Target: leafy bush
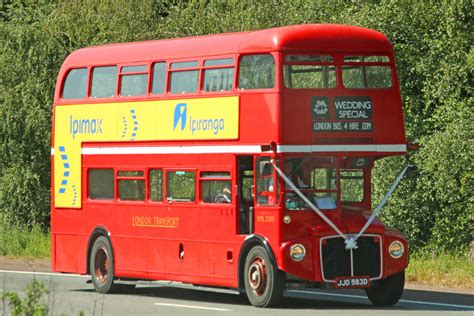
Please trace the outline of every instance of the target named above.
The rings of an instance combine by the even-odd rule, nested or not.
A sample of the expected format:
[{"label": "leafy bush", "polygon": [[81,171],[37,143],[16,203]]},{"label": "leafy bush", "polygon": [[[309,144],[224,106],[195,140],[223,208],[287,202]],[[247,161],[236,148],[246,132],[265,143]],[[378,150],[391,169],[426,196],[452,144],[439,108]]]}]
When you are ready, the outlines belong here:
[{"label": "leafy bush", "polygon": [[[81,47],[114,42],[166,38],[259,29],[284,25],[307,23],[344,23],[377,29],[384,33],[394,45],[398,73],[402,94],[408,138],[421,145],[421,150],[410,157],[418,166],[418,176],[401,184],[384,211],[385,220],[403,231],[415,249],[429,245],[437,249],[453,250],[466,248],[470,237],[467,221],[473,212],[472,176],[473,154],[472,108],[473,102],[472,90],[474,57],[472,38],[473,3],[469,0],[413,1],[218,1],[92,1],[7,1],[0,4],[0,96],[0,211],[9,221],[31,226],[39,223],[46,229],[48,222],[50,176],[49,167],[51,111],[55,79],[62,61],[71,52]],[[374,201],[379,200],[405,162],[399,158],[389,158],[377,162],[374,172]]]},{"label": "leafy bush", "polygon": [[48,314],[48,308],[47,304],[45,304],[43,296],[49,293],[44,283],[35,279],[30,283],[28,284],[25,290],[25,298],[22,300],[18,294],[14,292],[9,291],[2,294],[4,298],[8,301],[8,304],[11,310],[11,315],[16,316],[28,315],[37,316],[42,316]]}]

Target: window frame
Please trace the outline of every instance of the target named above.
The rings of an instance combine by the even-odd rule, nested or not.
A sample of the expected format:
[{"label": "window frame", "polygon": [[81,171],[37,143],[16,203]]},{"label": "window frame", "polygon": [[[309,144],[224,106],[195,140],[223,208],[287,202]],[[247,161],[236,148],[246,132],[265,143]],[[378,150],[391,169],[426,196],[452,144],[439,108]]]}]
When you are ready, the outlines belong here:
[{"label": "window frame", "polygon": [[[86,189],[87,187],[86,197],[87,201],[94,203],[112,203],[116,202],[117,195],[116,194],[116,184],[115,177],[116,171],[114,167],[99,166],[95,166],[93,167],[87,167],[86,178]],[[113,187],[112,192],[113,190],[113,197],[111,198],[91,198],[90,175],[90,171],[92,170],[111,170],[113,176],[112,181]]]},{"label": "window frame", "polygon": [[[147,199],[147,182],[146,171],[142,168],[136,167],[138,168],[133,168],[127,167],[129,168],[116,168],[114,174],[115,178],[114,180],[116,201],[119,203],[144,203]],[[119,186],[120,180],[140,180],[144,181],[144,200],[125,200],[121,199]],[[142,176],[129,176],[119,175],[119,172],[142,172]]]},{"label": "window frame", "polygon": [[[90,66],[89,71],[89,80],[87,97],[88,99],[97,100],[108,100],[116,98],[118,96],[119,84],[119,76],[118,78],[119,70],[120,66],[117,64],[108,64],[102,65],[98,64],[96,65]],[[115,88],[115,92],[113,96],[107,97],[93,97],[92,94],[93,79],[94,69],[97,68],[104,68],[106,67],[116,67]]]},{"label": "window frame", "polygon": [[[65,102],[69,102],[75,100],[84,100],[88,98],[90,89],[89,84],[90,86],[91,76],[91,67],[85,66],[79,66],[77,67],[69,68],[66,72],[63,78],[61,86],[60,94],[59,98],[63,101]],[[81,69],[85,69],[86,71],[85,93],[84,97],[78,98],[64,98],[64,90],[66,85],[66,81],[70,73],[74,70],[79,70]]]},{"label": "window frame", "polygon": [[[196,204],[199,199],[197,195],[200,191],[199,183],[198,178],[198,168],[184,168],[162,168],[164,176],[164,180],[163,182],[164,186],[163,191],[164,196],[163,197],[163,201],[169,204],[173,204],[177,203],[182,204]],[[184,201],[172,199],[168,199],[168,195],[172,189],[168,186],[172,184],[168,180],[168,174],[174,172],[180,172],[178,171],[185,172],[194,172],[194,200],[190,201]]]},{"label": "window frame", "polygon": [[[201,88],[202,74],[202,68],[203,58],[195,58],[192,60],[188,59],[182,60],[170,60],[167,62],[166,85],[165,90],[166,94],[174,96],[186,95],[201,94],[202,92]],[[196,91],[190,92],[185,92],[177,93],[171,91],[172,77],[172,73],[185,72],[187,71],[197,71],[198,76],[197,79]],[[195,62],[198,64],[194,67],[187,67],[172,69],[172,64],[182,63],[186,62]]]},{"label": "window frame", "polygon": [[[150,74],[151,64],[147,62],[139,62],[131,64],[122,64],[118,65],[119,69],[117,75],[118,76],[117,81],[118,81],[117,96],[121,98],[138,98],[148,96],[150,93]],[[136,95],[122,95],[122,81],[123,77],[128,76],[132,76],[134,75],[146,75],[146,86],[144,94]],[[145,66],[146,69],[142,71],[124,72],[123,73],[123,69],[127,67],[134,67],[136,66]]]},{"label": "window frame", "polygon": [[[159,167],[153,166],[154,167],[150,167],[146,168],[145,172],[146,182],[145,188],[146,190],[146,194],[145,201],[148,203],[157,204],[155,203],[161,204],[165,202],[166,200],[166,184],[165,180],[166,176],[165,170],[163,167]],[[150,172],[153,170],[157,170],[161,171],[161,187],[162,199],[160,200],[156,200],[156,201],[151,199],[151,179]]]},{"label": "window frame", "polygon": [[[249,53],[243,53],[237,54],[236,59],[236,68],[234,81],[235,89],[239,94],[265,92],[272,92],[279,91],[281,84],[282,77],[280,71],[282,63],[280,59],[281,51],[256,51]],[[252,55],[271,55],[275,63],[275,75],[274,86],[271,88],[246,89],[239,88],[240,73],[240,69],[242,58],[246,56],[250,56]]]},{"label": "window frame", "polygon": [[[321,91],[326,90],[333,91],[341,86],[341,82],[339,77],[340,59],[339,53],[335,52],[319,52],[315,51],[311,52],[303,51],[281,51],[279,59],[280,66],[277,72],[279,74],[280,78],[279,84],[281,85],[282,89],[289,91],[300,91],[316,90]],[[290,88],[286,86],[285,81],[285,65],[294,66],[298,65],[303,66],[335,66],[335,86],[326,88]],[[292,56],[295,55],[318,56],[326,56],[330,57],[333,61],[288,61],[286,60],[288,56]]]},{"label": "window frame", "polygon": [[[232,172],[229,170],[222,170],[218,171],[214,170],[199,170],[199,173],[197,179],[199,183],[199,203],[207,205],[234,205],[236,200],[234,194],[232,176]],[[203,200],[202,196],[203,192],[202,190],[203,184],[202,186],[202,181],[228,181],[230,186],[231,194],[231,202],[229,203],[211,202],[207,202]],[[207,172],[216,173],[228,173],[228,176],[220,175],[222,176],[216,176],[206,177],[202,174]]]},{"label": "window frame", "polygon": [[[396,83],[396,77],[395,66],[393,62],[393,58],[390,53],[381,54],[361,53],[351,54],[345,53],[340,55],[340,63],[338,64],[340,75],[341,85],[344,89],[353,90],[389,90],[394,88]],[[390,70],[390,75],[391,85],[388,87],[380,87],[382,88],[370,87],[368,85],[366,68],[371,66],[388,67]],[[344,67],[346,66],[361,67],[362,75],[362,79],[365,87],[346,87],[344,83]],[[379,61],[368,61],[363,60],[368,57],[387,57],[388,61],[383,62]],[[349,57],[362,57],[363,61],[345,61]]]},{"label": "window frame", "polygon": [[[229,56],[219,56],[217,59],[216,56],[210,57],[204,57],[201,62],[202,62],[201,73],[200,87],[199,89],[200,93],[207,94],[218,94],[227,93],[235,91],[236,87],[237,69],[238,71],[237,64],[238,64],[237,59],[240,57],[233,55]],[[233,69],[232,82],[230,90],[216,91],[204,91],[205,81],[205,76],[206,70],[212,70],[215,69]],[[227,64],[215,65],[205,65],[207,61],[224,60],[226,59],[232,59],[232,63]]]}]

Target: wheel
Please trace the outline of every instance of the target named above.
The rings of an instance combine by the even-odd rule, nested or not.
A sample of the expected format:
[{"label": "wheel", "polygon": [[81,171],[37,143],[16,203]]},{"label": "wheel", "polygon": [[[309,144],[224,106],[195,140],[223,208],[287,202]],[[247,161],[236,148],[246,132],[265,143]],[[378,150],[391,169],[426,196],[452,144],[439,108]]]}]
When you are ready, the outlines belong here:
[{"label": "wheel", "polygon": [[379,281],[372,287],[366,289],[366,294],[368,298],[374,305],[379,306],[391,306],[398,302],[403,292],[404,288],[405,276],[405,272],[403,271],[380,281]]},{"label": "wheel", "polygon": [[244,280],[245,288],[248,299],[253,306],[260,307],[269,307],[277,304],[281,298],[283,294],[285,284],[284,273],[282,272],[270,262],[269,256],[264,248],[260,246],[256,246],[249,251],[246,259],[244,273]]},{"label": "wheel", "polygon": [[96,239],[92,248],[91,253],[89,265],[93,284],[95,289],[98,293],[110,293],[115,292],[121,289],[121,287],[114,284],[114,278],[113,274],[114,268],[114,259],[112,253],[112,248],[107,238],[103,236],[101,236]]}]

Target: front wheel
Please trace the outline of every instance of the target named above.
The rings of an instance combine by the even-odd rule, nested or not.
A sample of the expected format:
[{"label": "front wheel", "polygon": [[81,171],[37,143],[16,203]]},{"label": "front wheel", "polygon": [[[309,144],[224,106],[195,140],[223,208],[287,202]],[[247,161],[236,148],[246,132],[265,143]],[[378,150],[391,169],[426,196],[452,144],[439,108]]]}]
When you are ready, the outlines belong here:
[{"label": "front wheel", "polygon": [[268,255],[265,249],[259,245],[250,250],[246,259],[244,273],[244,279],[246,294],[251,304],[257,307],[267,307],[275,305],[279,302],[283,294],[285,283],[284,274],[275,266],[271,263]]},{"label": "front wheel", "polygon": [[375,286],[366,289],[366,294],[368,298],[374,305],[379,306],[391,306],[398,302],[403,292],[404,288],[405,276],[405,272],[403,271],[378,282]]}]

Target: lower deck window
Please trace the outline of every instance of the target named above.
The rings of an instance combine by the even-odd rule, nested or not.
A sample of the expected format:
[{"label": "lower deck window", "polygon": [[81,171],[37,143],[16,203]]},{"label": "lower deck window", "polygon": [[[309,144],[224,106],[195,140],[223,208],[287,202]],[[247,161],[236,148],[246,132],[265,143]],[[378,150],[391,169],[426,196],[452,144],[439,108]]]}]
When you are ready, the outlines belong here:
[{"label": "lower deck window", "polygon": [[88,176],[89,198],[93,200],[113,200],[114,196],[114,173],[113,169],[89,169]]},{"label": "lower deck window", "polygon": [[126,180],[122,179],[118,181],[119,195],[119,199],[125,201],[144,201],[145,197],[145,180]]},{"label": "lower deck window", "polygon": [[195,201],[195,172],[191,171],[168,171],[166,180],[167,184],[167,201],[187,202],[191,202]]}]

